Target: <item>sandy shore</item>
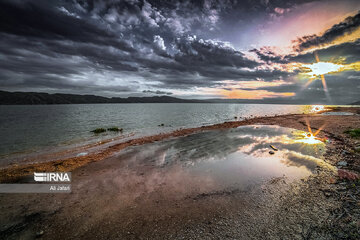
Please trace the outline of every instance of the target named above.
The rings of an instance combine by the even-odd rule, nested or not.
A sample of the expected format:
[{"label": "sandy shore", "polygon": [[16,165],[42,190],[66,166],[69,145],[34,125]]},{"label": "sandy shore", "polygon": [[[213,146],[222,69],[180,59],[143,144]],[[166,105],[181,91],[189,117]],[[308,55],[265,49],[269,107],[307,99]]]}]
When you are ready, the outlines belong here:
[{"label": "sandy shore", "polygon": [[[0,194],[1,225],[0,236],[5,239],[33,239],[36,233],[45,239],[232,239],[358,239],[360,223],[359,186],[357,182],[340,179],[337,172],[318,166],[315,173],[298,181],[291,181],[285,177],[274,178],[260,186],[243,189],[225,189],[215,190],[207,178],[192,178],[176,166],[161,168],[147,162],[146,155],[152,152],[151,143],[157,142],[214,130],[228,129],[249,125],[277,125],[307,131],[309,122],[312,130],[322,129],[318,136],[331,140],[327,144],[324,161],[335,166],[341,161],[346,161],[347,166],[342,168],[355,173],[360,170],[360,154],[353,149],[360,144],[360,139],[349,138],[343,131],[360,126],[360,117],[355,115],[344,116],[311,114],[298,114],[270,117],[262,117],[196,128],[178,130],[170,133],[130,140],[107,148],[101,151],[87,156],[68,158],[51,162],[8,167],[0,170],[0,182],[15,182],[36,171],[73,171],[73,192],[69,194]],[[331,111],[360,113],[360,108],[338,108]],[[139,159],[131,159],[135,152],[138,156],[144,151],[144,160],[139,163]],[[120,152],[122,157],[116,157]]]}]

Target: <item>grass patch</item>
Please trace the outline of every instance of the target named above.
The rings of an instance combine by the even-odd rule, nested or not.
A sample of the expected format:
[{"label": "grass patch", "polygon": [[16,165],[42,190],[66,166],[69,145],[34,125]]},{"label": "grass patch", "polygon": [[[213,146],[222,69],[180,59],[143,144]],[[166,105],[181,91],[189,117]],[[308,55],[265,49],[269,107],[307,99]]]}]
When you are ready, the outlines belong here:
[{"label": "grass patch", "polygon": [[101,133],[106,132],[106,129],[102,128],[97,128],[97,129],[90,131],[92,132],[96,134],[97,134]]},{"label": "grass patch", "polygon": [[120,130],[120,132],[124,130],[122,128],[114,127],[110,127],[112,128],[107,128],[108,131],[119,132]]},{"label": "grass patch", "polygon": [[360,138],[360,128],[355,129],[347,130],[343,133],[349,134],[351,137],[356,138]]}]

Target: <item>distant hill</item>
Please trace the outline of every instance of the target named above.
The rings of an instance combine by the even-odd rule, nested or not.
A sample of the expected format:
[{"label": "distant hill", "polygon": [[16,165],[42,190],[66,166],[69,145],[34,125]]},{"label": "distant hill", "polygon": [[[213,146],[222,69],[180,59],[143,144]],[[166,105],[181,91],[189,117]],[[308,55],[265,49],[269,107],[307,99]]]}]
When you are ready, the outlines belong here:
[{"label": "distant hill", "polygon": [[[276,98],[256,99],[205,99],[201,100],[195,99],[182,99],[174,97],[166,96],[136,97],[121,98],[117,97],[113,97],[111,98],[93,95],[62,94],[58,93],[52,94],[36,92],[14,92],[0,91],[0,105],[26,105],[49,104],[66,104],[109,103],[227,103],[250,104],[318,104],[322,104],[317,102],[312,102],[310,98],[307,102],[291,99]],[[348,105],[360,105],[360,101],[359,101]]]},{"label": "distant hill", "polygon": [[75,104],[98,103],[200,103],[206,101],[196,100],[189,100],[166,96],[140,97],[136,97],[120,98],[116,97],[110,98],[92,95],[61,94],[60,93],[50,94],[46,93],[30,92],[14,92],[0,91],[0,105],[25,105],[48,104]]}]

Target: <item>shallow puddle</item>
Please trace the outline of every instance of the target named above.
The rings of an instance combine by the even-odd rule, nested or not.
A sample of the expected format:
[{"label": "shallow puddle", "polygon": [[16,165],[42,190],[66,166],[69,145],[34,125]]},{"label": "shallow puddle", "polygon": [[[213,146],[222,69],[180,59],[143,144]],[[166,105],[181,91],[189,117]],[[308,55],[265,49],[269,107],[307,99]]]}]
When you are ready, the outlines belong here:
[{"label": "shallow puddle", "polygon": [[220,191],[228,189],[244,190],[276,177],[284,177],[291,181],[308,176],[319,165],[327,165],[320,159],[325,150],[325,144],[319,140],[306,138],[306,132],[275,126],[253,125],[255,126],[243,126],[239,128],[204,132],[183,137],[146,145],[130,148],[124,153],[118,155],[116,159],[126,163],[126,167],[122,168],[121,172],[127,172],[127,177],[115,170],[114,180],[122,186],[129,180],[129,173],[125,169],[131,171],[131,175],[140,175],[148,190],[155,191],[169,187],[167,191],[183,195],[191,195],[206,192]]}]

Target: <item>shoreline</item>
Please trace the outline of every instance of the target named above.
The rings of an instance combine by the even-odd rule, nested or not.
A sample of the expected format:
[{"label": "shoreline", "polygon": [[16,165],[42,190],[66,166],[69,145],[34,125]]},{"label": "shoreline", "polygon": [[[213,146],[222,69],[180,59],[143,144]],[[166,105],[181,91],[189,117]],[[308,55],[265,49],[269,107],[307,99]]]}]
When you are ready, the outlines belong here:
[{"label": "shoreline", "polygon": [[[179,129],[171,132],[159,134],[132,139],[106,147],[98,152],[91,153],[84,156],[69,157],[52,161],[24,164],[19,165],[15,164],[0,169],[0,183],[7,182],[15,182],[23,177],[31,174],[34,172],[41,172],[72,171],[80,167],[92,162],[100,161],[111,156],[116,153],[128,147],[142,145],[172,138],[181,137],[205,131],[226,129],[235,128],[241,126],[257,124],[268,125],[278,125],[284,127],[289,127],[301,130],[308,130],[304,119],[307,118],[311,121],[315,121],[314,126],[311,126],[313,130],[317,130],[322,126],[318,124],[319,121],[326,122],[343,122],[340,120],[344,117],[355,122],[360,118],[355,115],[344,116],[340,115],[320,115],[321,113],[328,112],[342,112],[344,111],[359,114],[360,112],[360,108],[352,107],[334,107],[315,113],[305,114],[293,114],[256,117],[239,121],[233,121],[205,126],[190,128]],[[335,134],[329,131],[325,127],[319,136],[323,138],[325,133],[330,137],[339,140],[339,137]]]}]

